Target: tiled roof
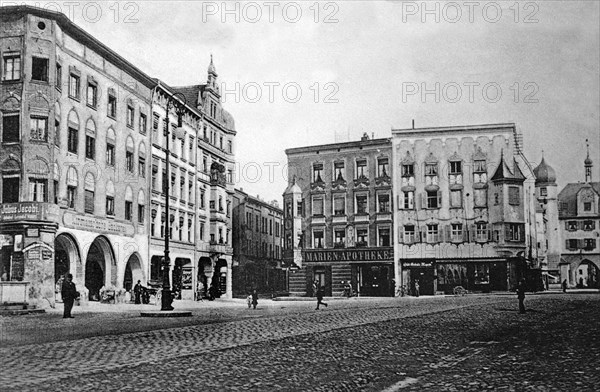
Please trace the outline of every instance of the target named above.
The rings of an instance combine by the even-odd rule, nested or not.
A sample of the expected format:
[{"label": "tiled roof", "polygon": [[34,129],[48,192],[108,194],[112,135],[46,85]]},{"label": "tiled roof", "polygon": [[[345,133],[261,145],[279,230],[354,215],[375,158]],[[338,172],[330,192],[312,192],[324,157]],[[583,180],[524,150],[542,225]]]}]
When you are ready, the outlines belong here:
[{"label": "tiled roof", "polygon": [[593,182],[589,183],[569,183],[560,191],[558,195],[558,199],[559,203],[567,203],[566,211],[563,207],[559,211],[561,216],[573,216],[577,215],[577,195],[580,190],[584,187],[592,187],[600,196],[600,182]]}]

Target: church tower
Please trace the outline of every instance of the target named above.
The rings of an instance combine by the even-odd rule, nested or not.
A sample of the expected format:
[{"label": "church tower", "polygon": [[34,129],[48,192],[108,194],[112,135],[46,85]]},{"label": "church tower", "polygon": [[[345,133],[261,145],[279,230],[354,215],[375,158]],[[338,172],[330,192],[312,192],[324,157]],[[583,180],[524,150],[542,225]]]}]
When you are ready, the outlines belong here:
[{"label": "church tower", "polygon": [[542,237],[538,236],[538,242],[540,242],[540,250],[545,250],[545,257],[542,263],[547,271],[558,271],[559,267],[561,248],[558,205],[558,193],[555,170],[551,166],[547,164],[543,156],[540,164],[534,169],[535,181],[535,193],[538,204],[538,210],[542,215],[542,224],[541,231]]},{"label": "church tower", "polygon": [[587,156],[585,160],[584,159],[585,175],[585,182],[587,183],[591,183],[592,181],[592,174],[593,162],[590,157],[589,152],[589,143],[587,139],[586,140],[587,152]]}]

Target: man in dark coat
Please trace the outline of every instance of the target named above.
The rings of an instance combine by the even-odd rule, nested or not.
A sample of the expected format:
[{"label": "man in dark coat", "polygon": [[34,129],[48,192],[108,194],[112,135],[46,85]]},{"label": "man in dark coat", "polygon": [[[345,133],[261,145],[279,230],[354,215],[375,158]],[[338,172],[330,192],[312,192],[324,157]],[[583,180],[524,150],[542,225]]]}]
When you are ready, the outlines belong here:
[{"label": "man in dark coat", "polygon": [[328,305],[322,301],[324,296],[324,292],[322,287],[318,287],[316,295],[317,299],[317,306],[315,310],[319,310],[319,306],[322,305],[326,306],[327,307]]},{"label": "man in dark coat", "polygon": [[72,306],[73,308],[74,301],[78,296],[75,285],[72,281],[73,277],[72,274],[68,273],[62,285],[61,289],[61,293],[64,305],[64,309],[63,318],[75,318],[71,314]]},{"label": "man in dark coat", "polygon": [[525,313],[524,298],[525,300],[525,290],[526,288],[525,279],[521,279],[517,287],[517,292],[519,303],[519,313]]},{"label": "man in dark coat", "polygon": [[562,286],[563,293],[566,293],[567,287],[567,280],[565,279],[564,281],[563,279]]},{"label": "man in dark coat", "polygon": [[142,287],[141,282],[139,279],[134,287],[135,304],[141,304],[141,297],[143,288]]},{"label": "man in dark coat", "polygon": [[256,309],[256,307],[258,303],[258,295],[256,289],[254,289],[252,293],[252,301],[253,309]]}]

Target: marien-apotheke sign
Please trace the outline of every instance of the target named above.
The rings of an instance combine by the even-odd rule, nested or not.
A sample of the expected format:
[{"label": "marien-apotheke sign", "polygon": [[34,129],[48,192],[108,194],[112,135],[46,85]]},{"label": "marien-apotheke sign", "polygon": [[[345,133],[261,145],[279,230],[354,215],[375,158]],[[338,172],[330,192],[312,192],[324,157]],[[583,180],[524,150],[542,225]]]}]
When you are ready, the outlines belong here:
[{"label": "marien-apotheke sign", "polygon": [[304,262],[386,262],[393,261],[393,247],[387,247],[385,248],[364,248],[342,249],[334,249],[304,250],[302,253],[302,258]]}]

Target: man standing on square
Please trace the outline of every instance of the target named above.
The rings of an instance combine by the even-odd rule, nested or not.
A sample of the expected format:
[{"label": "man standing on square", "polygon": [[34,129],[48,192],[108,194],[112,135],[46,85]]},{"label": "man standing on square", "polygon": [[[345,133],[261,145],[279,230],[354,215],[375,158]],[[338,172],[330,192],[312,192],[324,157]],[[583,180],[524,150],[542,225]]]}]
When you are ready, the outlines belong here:
[{"label": "man standing on square", "polygon": [[68,273],[62,285],[61,292],[62,297],[64,305],[64,309],[63,318],[75,318],[71,314],[71,312],[74,302],[78,295],[75,284],[72,281],[73,277],[72,274]]}]

